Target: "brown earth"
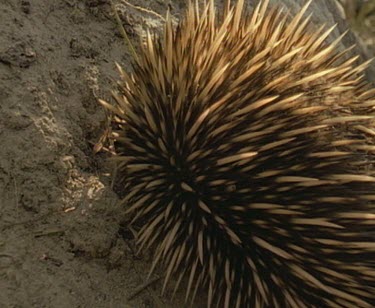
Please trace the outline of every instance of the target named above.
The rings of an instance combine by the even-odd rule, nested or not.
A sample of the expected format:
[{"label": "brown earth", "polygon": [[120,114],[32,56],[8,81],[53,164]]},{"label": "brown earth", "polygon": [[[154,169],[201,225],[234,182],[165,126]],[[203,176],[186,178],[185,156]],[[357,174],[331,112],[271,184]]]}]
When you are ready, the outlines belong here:
[{"label": "brown earth", "polygon": [[[105,114],[97,102],[98,97],[109,100],[117,78],[115,60],[129,70],[130,58],[116,24],[108,0],[0,0],[0,307],[182,307],[183,290],[171,301],[171,290],[160,296],[162,281],[156,273],[150,277],[155,282],[135,295],[137,288],[146,282],[152,257],[151,253],[137,254],[132,229],[128,228],[122,207],[118,203],[118,197],[111,191],[110,166],[106,161],[108,155],[104,152],[94,155],[93,146],[104,131]],[[136,36],[146,28],[159,29],[163,20],[152,13],[132,8],[118,0],[118,7],[126,30],[136,45]],[[316,0],[311,9],[325,14],[315,14],[315,19],[332,24],[339,21],[339,26],[333,38],[343,31],[347,25],[322,1]],[[158,0],[133,0],[132,3],[164,15],[170,1]],[[185,0],[173,1],[172,14],[179,17]],[[348,46],[356,39],[350,33],[343,44]],[[304,1],[294,1],[294,11]],[[366,53],[356,49],[364,58]],[[375,78],[372,70],[368,78]]]}]

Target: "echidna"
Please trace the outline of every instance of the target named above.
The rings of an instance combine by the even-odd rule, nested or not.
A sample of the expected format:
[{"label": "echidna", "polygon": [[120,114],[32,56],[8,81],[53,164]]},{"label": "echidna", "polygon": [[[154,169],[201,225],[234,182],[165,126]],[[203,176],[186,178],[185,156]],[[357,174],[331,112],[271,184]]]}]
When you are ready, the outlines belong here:
[{"label": "echidna", "polygon": [[141,248],[152,247],[156,250],[152,268],[161,261],[166,267],[165,285],[174,275],[178,287],[183,277],[187,277],[187,298],[192,299],[197,288],[207,288],[208,306],[234,307],[375,307],[375,180],[373,167],[375,90],[368,86],[361,74],[368,64],[355,65],[356,58],[347,58],[348,51],[335,51],[340,38],[329,44],[326,40],[333,28],[313,30],[308,18],[303,17],[310,2],[293,18],[278,7],[268,9],[268,1],[261,1],[252,13],[244,9],[244,0],[238,0],[234,5],[228,0],[221,14],[216,14],[213,0],[200,12],[197,0],[188,4],[185,16],[175,28],[168,16],[162,37],[149,34],[130,75],[121,70],[120,92],[115,94],[116,106],[102,103],[114,112],[113,133],[117,155],[117,172],[123,184],[124,202],[141,226],[138,237]]}]

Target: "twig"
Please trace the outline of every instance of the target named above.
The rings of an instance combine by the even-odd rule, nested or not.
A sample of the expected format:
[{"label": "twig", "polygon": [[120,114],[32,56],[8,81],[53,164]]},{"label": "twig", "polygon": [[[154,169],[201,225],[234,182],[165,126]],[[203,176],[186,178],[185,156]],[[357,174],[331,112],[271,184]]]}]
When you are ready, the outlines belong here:
[{"label": "twig", "polygon": [[12,174],[12,176],[14,184],[14,189],[15,203],[15,207],[17,210],[19,205],[18,198],[19,200],[18,188],[16,179],[14,174]]},{"label": "twig", "polygon": [[115,16],[120,32],[123,37],[125,41],[125,44],[130,50],[134,59],[138,60],[138,58],[134,48],[123,26],[120,18],[118,14],[115,6],[112,0],[110,0],[112,10]]},{"label": "twig", "polygon": [[5,225],[1,226],[0,231],[4,231],[5,230],[13,227],[22,225],[36,222],[40,220],[50,216],[51,215],[59,214],[61,212],[55,211],[49,211],[49,212],[38,217],[33,219],[26,220],[13,223],[12,223]]},{"label": "twig", "polygon": [[62,235],[66,232],[64,230],[58,229],[51,229],[53,230],[39,231],[35,232],[34,237],[50,236],[57,235]]},{"label": "twig", "polygon": [[135,297],[140,293],[151,285],[161,279],[159,278],[161,277],[155,277],[155,278],[148,281],[136,288],[136,290],[129,296],[128,296],[127,300],[129,301],[133,299]]},{"label": "twig", "polygon": [[121,0],[122,2],[131,7],[137,10],[147,13],[151,14],[161,19],[165,22],[166,20],[164,17],[157,13],[151,10],[149,10],[145,8],[138,6],[134,5],[130,3],[125,0]]}]

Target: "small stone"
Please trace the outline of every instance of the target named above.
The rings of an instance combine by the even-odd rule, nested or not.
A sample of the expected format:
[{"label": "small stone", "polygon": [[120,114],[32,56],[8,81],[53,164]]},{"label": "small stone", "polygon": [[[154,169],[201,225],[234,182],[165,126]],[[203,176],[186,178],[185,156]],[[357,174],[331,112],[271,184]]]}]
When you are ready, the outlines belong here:
[{"label": "small stone", "polygon": [[30,14],[31,5],[30,1],[26,0],[22,0],[21,3],[21,8],[22,12],[24,12],[26,14]]}]

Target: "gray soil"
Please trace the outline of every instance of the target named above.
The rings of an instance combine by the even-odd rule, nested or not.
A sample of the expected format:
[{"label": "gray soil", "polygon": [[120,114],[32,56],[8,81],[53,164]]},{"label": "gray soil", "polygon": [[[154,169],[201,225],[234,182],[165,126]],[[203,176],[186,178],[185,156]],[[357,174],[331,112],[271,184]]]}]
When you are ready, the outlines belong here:
[{"label": "gray soil", "polygon": [[[105,125],[105,113],[97,102],[98,97],[111,101],[110,95],[117,79],[115,61],[128,70],[131,57],[126,49],[107,0],[0,0],[0,307],[182,307],[184,299],[183,287],[172,301],[173,285],[161,296],[162,270],[150,276],[153,283],[136,293],[137,289],[146,283],[152,257],[152,252],[137,253],[133,229],[128,227],[123,205],[119,205],[118,198],[111,188],[111,167],[106,161],[109,155],[105,152],[94,154],[93,147],[103,133]],[[137,36],[147,28],[160,29],[163,21],[154,14],[129,7],[119,0],[117,4],[125,27],[133,42],[137,46]],[[128,0],[132,3],[165,16],[169,1],[161,0]],[[322,11],[317,0],[312,9],[326,12],[324,17],[316,14],[316,19],[334,24],[338,17],[326,8]],[[178,18],[183,10],[185,0],[173,1],[172,14]],[[335,37],[346,27],[341,20]],[[355,39],[351,33],[345,44],[349,46]],[[365,59],[365,53],[356,49]],[[375,78],[370,70],[369,78]]]}]

